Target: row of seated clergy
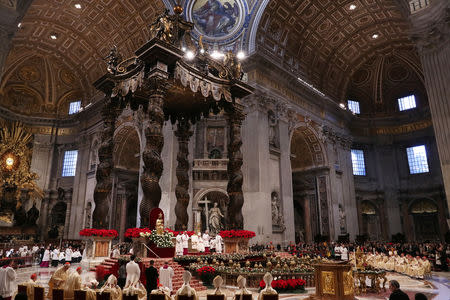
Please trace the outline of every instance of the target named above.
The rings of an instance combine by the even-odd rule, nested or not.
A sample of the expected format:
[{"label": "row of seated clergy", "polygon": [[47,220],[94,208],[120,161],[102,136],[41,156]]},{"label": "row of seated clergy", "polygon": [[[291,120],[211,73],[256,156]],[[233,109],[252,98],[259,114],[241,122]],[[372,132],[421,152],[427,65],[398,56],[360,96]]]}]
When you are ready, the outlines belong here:
[{"label": "row of seated clergy", "polygon": [[26,283],[25,284],[19,285],[18,286],[18,293],[25,294],[26,294],[28,299],[31,300],[44,300],[44,288],[39,286]]}]

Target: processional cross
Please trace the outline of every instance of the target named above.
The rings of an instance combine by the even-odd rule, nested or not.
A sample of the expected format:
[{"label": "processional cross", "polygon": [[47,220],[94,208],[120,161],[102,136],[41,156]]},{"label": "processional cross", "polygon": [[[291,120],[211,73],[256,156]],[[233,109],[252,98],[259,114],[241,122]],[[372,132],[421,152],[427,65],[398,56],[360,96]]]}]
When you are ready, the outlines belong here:
[{"label": "processional cross", "polygon": [[206,222],[206,228],[209,232],[209,211],[208,204],[213,203],[206,198],[208,197],[205,197],[204,200],[201,200],[197,202],[200,204],[204,204],[205,208]]}]

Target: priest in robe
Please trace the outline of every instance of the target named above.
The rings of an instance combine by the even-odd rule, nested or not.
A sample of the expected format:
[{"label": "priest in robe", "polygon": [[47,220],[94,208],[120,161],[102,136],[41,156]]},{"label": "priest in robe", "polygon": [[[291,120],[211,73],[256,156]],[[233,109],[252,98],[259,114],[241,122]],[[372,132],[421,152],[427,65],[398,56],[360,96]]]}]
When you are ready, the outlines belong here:
[{"label": "priest in robe", "polygon": [[213,279],[213,285],[215,288],[213,296],[214,295],[224,295],[223,290],[222,292],[221,288],[223,284],[223,278],[219,275]]},{"label": "priest in robe", "polygon": [[192,250],[197,251],[198,251],[198,246],[199,238],[197,234],[193,234],[191,237],[191,246]]},{"label": "priest in robe", "polygon": [[94,279],[92,279],[82,290],[86,291],[86,300],[96,300],[96,291],[98,283],[98,281]]},{"label": "priest in robe", "polygon": [[11,300],[13,294],[17,287],[16,286],[15,282],[17,277],[14,268],[15,263],[12,259],[8,265],[4,265],[0,270],[0,297],[1,297],[5,300]]},{"label": "priest in robe", "polygon": [[126,268],[126,272],[127,274],[125,288],[130,287],[128,286],[135,285],[140,279],[140,270],[139,266],[135,261],[136,256],[132,255],[130,259],[130,262],[127,263]]},{"label": "priest in robe", "polygon": [[239,275],[237,279],[238,290],[236,291],[233,299],[236,300],[241,300],[243,299],[243,295],[249,295],[253,294],[246,288],[246,278],[240,275]]},{"label": "priest in robe", "polygon": [[204,234],[202,236],[203,241],[205,249],[205,253],[209,253],[210,251],[210,239],[209,232],[207,229]]},{"label": "priest in robe", "polygon": [[191,297],[192,295],[194,300],[198,300],[198,296],[195,290],[191,287],[190,286],[190,281],[192,277],[191,273],[189,271],[185,271],[183,274],[183,284],[179,290],[177,292],[174,300],[178,300],[179,298],[179,296],[186,296]]},{"label": "priest in robe", "polygon": [[176,237],[176,245],[175,247],[176,255],[179,256],[183,255],[183,239],[182,234],[178,234]]},{"label": "priest in robe", "polygon": [[47,296],[47,298],[52,299],[52,293],[53,289],[63,288],[68,276],[68,271],[70,267],[70,263],[65,263],[63,266],[59,267],[51,277],[48,283],[49,288]]},{"label": "priest in robe", "polygon": [[174,277],[174,272],[173,268],[169,266],[167,260],[162,267],[160,267],[159,273],[159,277],[160,283],[162,286],[167,288],[171,291],[173,290],[172,281],[173,275]]},{"label": "priest in robe", "polygon": [[155,289],[151,291],[151,294],[154,295],[164,295],[165,300],[172,300],[171,296],[171,292],[168,288],[161,286],[157,289]]},{"label": "priest in robe", "polygon": [[81,267],[78,267],[75,272],[73,272],[69,275],[68,275],[64,288],[64,299],[70,300],[74,299],[74,290],[78,290],[81,289],[82,283],[81,275],[82,271]]},{"label": "priest in robe", "polygon": [[222,253],[222,236],[221,238],[220,234],[217,234],[215,238],[215,245],[216,253]]},{"label": "priest in robe", "polygon": [[34,273],[30,276],[30,280],[27,282],[23,283],[23,285],[27,287],[27,295],[30,300],[34,299],[34,288],[36,287],[40,287],[40,286],[37,281],[37,275],[38,274]]},{"label": "priest in robe", "polygon": [[100,294],[104,292],[106,292],[110,293],[110,300],[121,300],[122,298],[122,291],[118,285],[117,284],[117,278],[113,275],[111,274],[108,278],[106,282],[100,290]]},{"label": "priest in robe", "polygon": [[204,253],[205,252],[205,248],[203,239],[201,234],[200,232],[196,235],[198,236],[197,247],[197,251],[201,253]]},{"label": "priest in robe", "polygon": [[271,285],[273,280],[273,275],[272,277],[271,273],[268,272],[264,275],[263,280],[265,283],[265,288],[261,290],[261,291],[258,297],[258,300],[263,300],[263,295],[274,295],[278,294],[275,289],[273,289]]},{"label": "priest in robe", "polygon": [[186,231],[182,234],[182,243],[183,251],[183,255],[187,255],[188,254],[189,240],[189,236]]},{"label": "priest in robe", "polygon": [[137,295],[138,299],[139,300],[146,300],[147,298],[147,292],[145,288],[141,282],[139,281],[137,281],[137,282],[125,287],[123,290],[123,295]]}]

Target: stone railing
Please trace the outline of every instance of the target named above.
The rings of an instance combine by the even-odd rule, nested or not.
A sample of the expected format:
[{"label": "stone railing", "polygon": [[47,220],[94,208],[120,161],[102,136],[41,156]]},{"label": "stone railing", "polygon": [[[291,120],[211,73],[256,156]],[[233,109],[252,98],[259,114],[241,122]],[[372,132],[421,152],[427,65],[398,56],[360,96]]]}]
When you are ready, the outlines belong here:
[{"label": "stone railing", "polygon": [[227,170],[228,159],[195,159],[194,161],[193,170]]},{"label": "stone railing", "polygon": [[409,2],[410,7],[410,11],[412,15],[413,14],[429,6],[432,0],[413,0]]}]

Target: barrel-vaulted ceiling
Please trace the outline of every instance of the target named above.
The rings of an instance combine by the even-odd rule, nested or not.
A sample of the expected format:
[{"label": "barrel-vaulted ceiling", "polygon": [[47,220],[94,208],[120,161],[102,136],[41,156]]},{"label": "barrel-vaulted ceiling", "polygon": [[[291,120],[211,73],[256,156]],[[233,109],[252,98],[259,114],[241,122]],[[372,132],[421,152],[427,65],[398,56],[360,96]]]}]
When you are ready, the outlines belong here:
[{"label": "barrel-vaulted ceiling", "polygon": [[[346,95],[346,88],[352,75],[365,63],[373,57],[379,55],[384,55],[398,51],[414,52],[414,46],[408,36],[409,23],[400,1],[391,0],[274,0],[269,2],[260,21],[257,39],[257,50],[265,54],[281,64],[286,68],[309,81],[317,88],[337,100],[342,100]],[[412,55],[415,64],[420,64],[417,56]]]},{"label": "barrel-vaulted ceiling", "polygon": [[[65,113],[68,102],[80,98],[85,102],[96,93],[91,84],[106,71],[103,59],[113,45],[117,45],[124,56],[129,55],[149,38],[149,25],[157,15],[164,12],[166,0],[34,0],[26,14],[12,42],[11,50],[6,63],[0,87],[0,105],[22,113],[37,113],[48,116]],[[408,35],[409,24],[402,10],[401,0],[262,0],[267,4],[259,22],[250,23],[258,27],[256,38],[256,50],[295,74],[299,75],[339,102],[349,94],[358,94],[358,91],[348,91],[347,86],[357,90],[360,86],[350,83],[360,68],[369,68],[374,57],[394,54],[400,52],[411,58],[407,66],[420,69],[420,64]],[[21,101],[31,105],[14,106]]]}]

